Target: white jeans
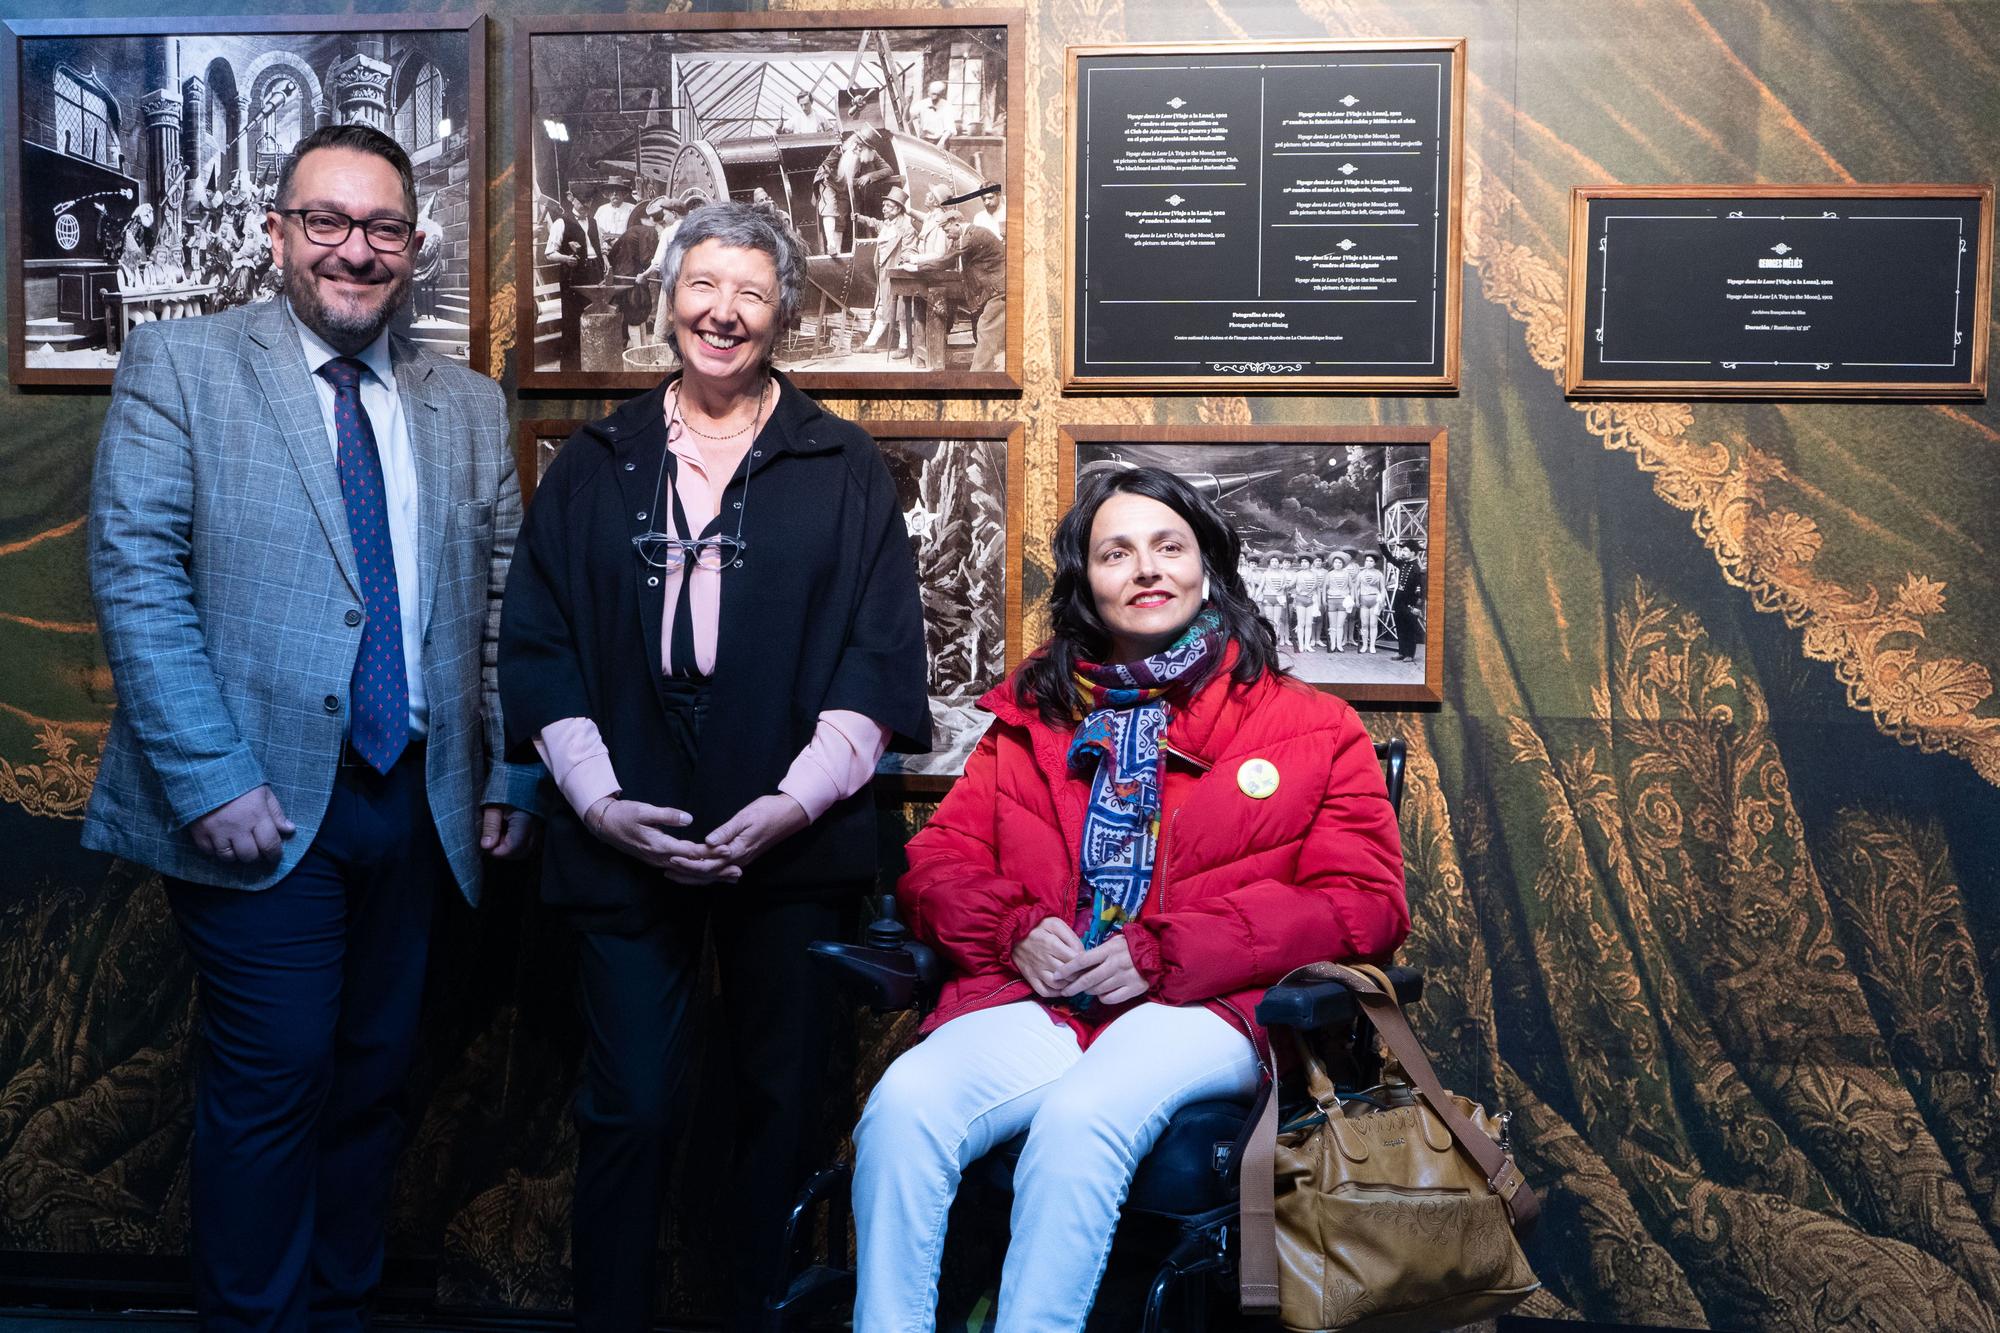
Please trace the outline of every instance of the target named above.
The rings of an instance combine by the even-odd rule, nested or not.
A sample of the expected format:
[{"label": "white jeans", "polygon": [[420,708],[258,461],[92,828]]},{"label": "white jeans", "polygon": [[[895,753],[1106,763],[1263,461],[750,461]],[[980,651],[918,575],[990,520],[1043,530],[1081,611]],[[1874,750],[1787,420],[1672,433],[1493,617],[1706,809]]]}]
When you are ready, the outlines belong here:
[{"label": "white jeans", "polygon": [[855,1333],[917,1333],[935,1328],[937,1285],[948,1212],[965,1167],[1026,1128],[1029,1136],[1015,1175],[1010,1241],[1004,1265],[995,1333],[1073,1333],[1082,1328],[1101,1279],[1117,1218],[1135,1169],[1179,1107],[1195,1100],[1251,1095],[1259,1081],[1259,1062],[1251,1042],[1228,1021],[1205,1008],[1143,1004],[1116,1019],[1082,1051],[1073,1031],[1033,1002],[1019,1002],[954,1018],[894,1062],[874,1089],[857,1130],[853,1199],[859,1255]]}]

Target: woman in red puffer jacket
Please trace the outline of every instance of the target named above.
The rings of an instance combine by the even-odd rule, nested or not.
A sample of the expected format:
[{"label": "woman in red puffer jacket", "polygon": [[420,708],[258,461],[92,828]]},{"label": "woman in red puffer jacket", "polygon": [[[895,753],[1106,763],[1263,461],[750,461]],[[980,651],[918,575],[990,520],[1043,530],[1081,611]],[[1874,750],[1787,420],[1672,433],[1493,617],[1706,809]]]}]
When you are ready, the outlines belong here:
[{"label": "woman in red puffer jacket", "polygon": [[1079,1330],[1089,1312],[1131,1174],[1181,1104],[1254,1092],[1267,1039],[1251,1018],[1262,990],[1294,967],[1319,960],[1385,960],[1409,931],[1398,830],[1369,738],[1350,707],[1281,673],[1273,631],[1247,596],[1238,572],[1240,540],[1213,505],[1172,473],[1144,468],[1095,476],[1054,535],[1053,639],[982,702],[996,719],[931,823],[912,840],[899,896],[911,930],[939,950],[952,971],[920,1042],[885,1072],[856,1131],[857,1333],[932,1329],[946,1216],[964,1166],[1025,1129],[995,1333]]}]

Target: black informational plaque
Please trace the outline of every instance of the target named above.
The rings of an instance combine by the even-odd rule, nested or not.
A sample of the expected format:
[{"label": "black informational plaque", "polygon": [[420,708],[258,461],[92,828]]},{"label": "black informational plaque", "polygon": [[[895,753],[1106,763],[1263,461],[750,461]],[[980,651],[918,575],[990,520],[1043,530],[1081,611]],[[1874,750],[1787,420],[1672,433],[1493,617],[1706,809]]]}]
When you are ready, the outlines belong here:
[{"label": "black informational plaque", "polygon": [[1991,260],[1992,186],[1666,186],[1579,188],[1573,192],[1566,391],[1575,396],[1978,398],[1985,394]]},{"label": "black informational plaque", "polygon": [[1464,40],[1438,39],[1393,44],[1283,43],[1069,48],[1064,385],[1065,391],[1449,391],[1457,388],[1459,209]]}]

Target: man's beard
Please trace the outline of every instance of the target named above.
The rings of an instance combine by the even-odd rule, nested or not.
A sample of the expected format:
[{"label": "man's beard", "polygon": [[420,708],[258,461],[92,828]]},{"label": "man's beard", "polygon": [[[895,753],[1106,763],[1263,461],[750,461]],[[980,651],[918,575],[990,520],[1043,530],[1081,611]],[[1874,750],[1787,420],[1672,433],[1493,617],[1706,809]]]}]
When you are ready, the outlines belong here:
[{"label": "man's beard", "polygon": [[[389,324],[406,299],[412,278],[407,272],[383,285],[386,295],[373,314],[364,315],[330,307],[321,300],[317,278],[310,265],[286,268],[284,290],[294,312],[304,325],[342,353],[358,352],[373,342]],[[353,273],[342,262],[341,270],[345,276]]]}]

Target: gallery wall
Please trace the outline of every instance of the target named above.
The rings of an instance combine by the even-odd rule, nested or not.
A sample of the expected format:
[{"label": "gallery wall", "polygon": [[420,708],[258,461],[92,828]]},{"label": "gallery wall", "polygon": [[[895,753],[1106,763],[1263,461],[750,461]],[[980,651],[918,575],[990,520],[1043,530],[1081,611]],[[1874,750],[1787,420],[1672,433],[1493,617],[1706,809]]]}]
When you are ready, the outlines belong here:
[{"label": "gallery wall", "polygon": [[[1022,422],[1026,642],[1039,634],[1062,426],[1442,426],[1449,434],[1446,580],[1431,604],[1450,623],[1441,706],[1367,712],[1371,730],[1408,739],[1413,759],[1403,822],[1415,932],[1403,955],[1430,975],[1419,1024],[1448,1084],[1513,1111],[1514,1144],[1547,1209],[1530,1254],[1547,1285],[1525,1311],[1636,1324],[1768,1330],[2000,1328],[2000,1037],[1991,989],[2000,977],[2000,712],[1991,675],[2000,656],[2000,408],[1969,403],[1567,402],[1561,394],[1569,189],[1582,183],[1993,183],[2000,164],[2000,19],[1982,2],[1828,5],[1811,0],[1158,0],[1032,0],[1027,10],[1026,97],[1011,126],[1027,165],[1009,225],[1024,230],[1021,392],[998,396],[822,395],[854,418]],[[1064,44],[1117,41],[1462,36],[1468,39],[1461,392],[1445,397],[1064,397],[1059,389]],[[0,1269],[137,1272],[185,1250],[192,978],[155,879],[79,850],[77,824],[114,702],[83,573],[83,513],[105,393],[9,386],[0,398],[0,1103]],[[416,1089],[421,1110],[391,1223],[396,1265],[452,1304],[548,1309],[567,1302],[567,1193],[575,1148],[564,1101],[577,1050],[564,946],[518,877],[482,913],[449,920]],[[473,353],[513,389],[516,292],[513,20],[531,7],[499,4],[488,29],[490,345]],[[700,1201],[719,1191],[697,1139],[678,1176],[662,1296],[676,1314],[713,1310]],[[854,1039],[849,1108],[909,1031],[865,1022]],[[588,416],[610,400],[514,394],[519,419]],[[77,18],[159,16],[162,5],[69,5]],[[914,803],[885,806],[885,846],[925,810]],[[253,11],[175,0],[188,15]],[[51,17],[15,0],[5,17]]]}]

